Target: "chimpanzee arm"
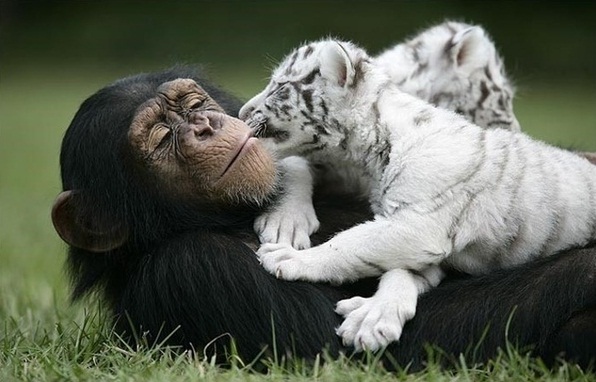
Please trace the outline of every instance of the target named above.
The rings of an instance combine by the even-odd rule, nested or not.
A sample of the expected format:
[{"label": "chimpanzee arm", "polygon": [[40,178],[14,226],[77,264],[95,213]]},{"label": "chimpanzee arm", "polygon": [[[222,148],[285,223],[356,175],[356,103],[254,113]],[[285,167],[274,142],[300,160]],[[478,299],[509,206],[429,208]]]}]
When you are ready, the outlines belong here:
[{"label": "chimpanzee arm", "polygon": [[201,350],[214,339],[219,338],[208,350],[221,352],[233,337],[240,355],[247,361],[251,361],[267,345],[267,354],[273,354],[273,338],[277,351],[281,354],[293,352],[302,357],[312,358],[323,349],[328,349],[335,356],[340,348],[340,340],[335,334],[335,329],[340,323],[340,317],[334,313],[335,303],[343,296],[338,291],[322,285],[314,285],[301,282],[283,282],[270,275],[260,266],[254,253],[242,243],[232,237],[214,233],[201,232],[188,234],[170,242],[143,260],[127,286],[117,310],[120,315],[119,330],[127,330],[129,325],[126,315],[139,326],[135,330],[141,333],[147,332],[151,341],[160,341],[172,334],[167,343]]}]

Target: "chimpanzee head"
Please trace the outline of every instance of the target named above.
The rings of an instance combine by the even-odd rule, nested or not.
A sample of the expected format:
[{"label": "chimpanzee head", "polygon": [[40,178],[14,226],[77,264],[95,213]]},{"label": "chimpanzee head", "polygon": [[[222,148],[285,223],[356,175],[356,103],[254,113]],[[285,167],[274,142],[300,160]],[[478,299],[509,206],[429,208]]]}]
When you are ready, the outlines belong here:
[{"label": "chimpanzee head", "polygon": [[217,90],[190,68],[176,68],[164,72],[138,75],[120,80],[89,97],[81,106],[65,134],[60,158],[64,191],[57,197],[51,217],[60,236],[73,247],[92,252],[108,252],[126,245],[148,246],[173,233],[196,227],[229,226],[241,221],[257,207],[263,205],[274,192],[277,178],[274,162],[247,125],[225,113],[236,114],[241,103]]}]

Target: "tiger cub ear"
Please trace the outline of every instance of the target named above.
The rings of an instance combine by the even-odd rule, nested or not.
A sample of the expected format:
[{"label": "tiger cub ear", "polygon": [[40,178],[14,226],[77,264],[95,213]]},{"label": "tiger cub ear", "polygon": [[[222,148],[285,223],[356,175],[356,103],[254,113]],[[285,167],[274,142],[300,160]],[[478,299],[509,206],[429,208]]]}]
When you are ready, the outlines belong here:
[{"label": "tiger cub ear", "polygon": [[470,72],[476,69],[487,65],[493,54],[492,49],[492,44],[481,27],[475,26],[460,31],[455,34],[452,39],[449,51],[450,57],[455,66],[466,72]]},{"label": "tiger cub ear", "polygon": [[324,45],[319,57],[320,61],[320,68],[321,76],[331,81],[341,87],[345,86],[353,81],[355,72],[353,64],[344,46],[339,41],[329,41]]}]

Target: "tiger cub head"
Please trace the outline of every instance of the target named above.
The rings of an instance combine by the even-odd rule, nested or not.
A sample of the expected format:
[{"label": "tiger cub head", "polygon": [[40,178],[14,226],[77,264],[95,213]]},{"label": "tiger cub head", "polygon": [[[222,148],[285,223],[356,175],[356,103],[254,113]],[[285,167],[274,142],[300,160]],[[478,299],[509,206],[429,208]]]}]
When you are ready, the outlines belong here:
[{"label": "tiger cub head", "polygon": [[[262,92],[256,95],[241,108],[239,116],[256,130],[256,135],[263,138],[263,142],[281,157],[292,155],[304,155],[331,147],[341,146],[345,139],[346,132],[339,120],[352,112],[355,100],[362,96],[362,85],[365,72],[370,65],[370,59],[364,50],[349,42],[344,42],[328,39],[301,46],[290,53],[273,72],[269,83]],[[383,74],[386,82],[387,76]]]},{"label": "tiger cub head", "polygon": [[502,128],[515,131],[521,130],[513,111],[513,98],[515,90],[511,82],[507,77],[503,62],[498,53],[494,43],[482,27],[448,21],[425,30],[414,37],[387,50],[375,58],[376,63],[384,68],[401,90],[440,107],[456,111],[472,122],[484,128]]}]

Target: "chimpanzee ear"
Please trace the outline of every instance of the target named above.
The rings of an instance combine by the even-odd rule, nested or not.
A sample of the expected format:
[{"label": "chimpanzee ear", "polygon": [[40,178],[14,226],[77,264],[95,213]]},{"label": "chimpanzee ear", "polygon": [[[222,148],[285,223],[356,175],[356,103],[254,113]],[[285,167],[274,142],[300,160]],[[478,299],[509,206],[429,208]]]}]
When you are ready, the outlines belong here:
[{"label": "chimpanzee ear", "polygon": [[462,70],[470,72],[477,68],[486,66],[489,61],[492,53],[488,48],[493,45],[488,41],[482,28],[475,26],[463,30],[456,33],[452,39],[452,44],[450,50],[450,55],[456,67],[461,68]]},{"label": "chimpanzee ear", "polygon": [[331,41],[324,45],[320,55],[320,68],[321,76],[342,87],[352,82],[355,74],[354,66],[345,48],[339,42]]},{"label": "chimpanzee ear", "polygon": [[69,191],[60,192],[53,205],[51,216],[54,226],[58,234],[65,242],[74,247],[97,253],[106,252],[117,248],[123,245],[126,241],[128,237],[128,230],[123,224],[119,224],[112,221],[108,222],[105,218],[101,219],[97,216],[84,216],[85,214],[81,209],[81,193],[77,191]]}]

